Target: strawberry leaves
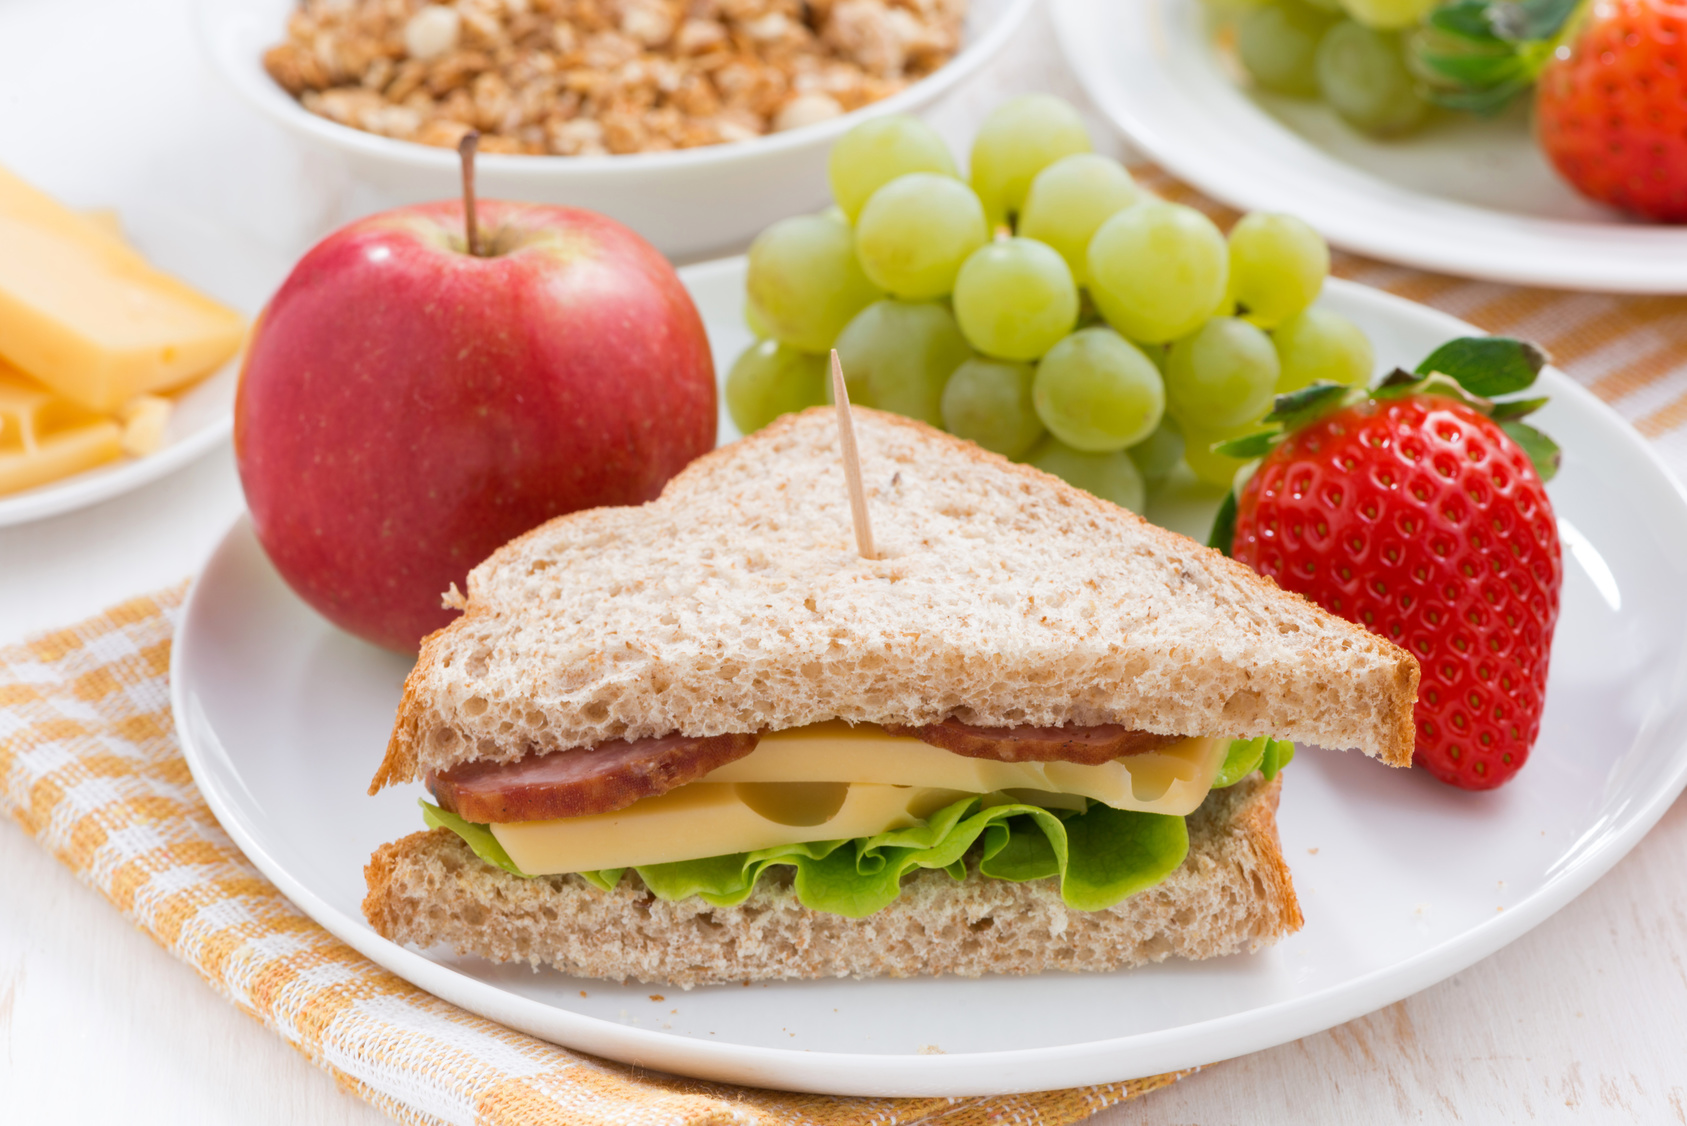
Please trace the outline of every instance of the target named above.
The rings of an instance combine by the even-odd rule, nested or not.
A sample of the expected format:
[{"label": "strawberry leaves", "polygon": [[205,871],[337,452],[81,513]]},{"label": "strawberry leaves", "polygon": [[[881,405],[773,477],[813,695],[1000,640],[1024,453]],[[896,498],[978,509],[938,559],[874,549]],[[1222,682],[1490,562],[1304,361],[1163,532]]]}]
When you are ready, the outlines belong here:
[{"label": "strawberry leaves", "polygon": [[1539,398],[1514,400],[1493,403],[1489,416],[1500,423],[1521,418],[1538,410],[1550,400],[1544,397]]},{"label": "strawberry leaves", "polygon": [[1277,396],[1272,410],[1262,421],[1268,423],[1282,423],[1285,429],[1292,429],[1354,399],[1362,397],[1362,393],[1346,385],[1325,381],[1320,381],[1298,390]]},{"label": "strawberry leaves", "polygon": [[1556,474],[1562,459],[1561,449],[1550,437],[1527,423],[1513,420],[1500,423],[1500,427],[1523,451],[1530,459],[1537,473],[1543,482],[1550,481]]},{"label": "strawberry leaves", "polygon": [[1549,358],[1533,344],[1505,337],[1467,337],[1453,340],[1436,349],[1416,367],[1416,374],[1426,376],[1438,373],[1450,377],[1471,395],[1487,399],[1518,392],[1530,387]]},{"label": "strawberry leaves", "polygon": [[1583,0],[1457,0],[1436,9],[1413,38],[1410,56],[1414,71],[1427,83],[1429,100],[1446,107],[1486,115],[1496,113],[1531,86],[1551,56]]},{"label": "strawberry leaves", "polygon": [[[1463,337],[1443,343],[1410,372],[1397,367],[1370,391],[1324,381],[1278,396],[1271,411],[1260,422],[1267,428],[1214,444],[1212,450],[1236,459],[1266,459],[1290,434],[1335,411],[1364,401],[1429,396],[1449,397],[1489,417],[1529,457],[1542,482],[1551,481],[1561,462],[1561,450],[1552,439],[1522,419],[1548,403],[1545,397],[1498,399],[1529,389],[1550,360],[1542,350],[1529,342],[1503,337]],[[1228,555],[1233,547],[1237,509],[1236,488],[1226,493],[1207,544]],[[1240,481],[1252,469],[1245,466]]]},{"label": "strawberry leaves", "polygon": [[1445,343],[1417,366],[1416,373],[1431,382],[1438,376],[1450,377],[1466,394],[1468,402],[1487,413],[1516,444],[1528,455],[1542,481],[1551,481],[1561,464],[1561,450],[1551,438],[1520,419],[1545,405],[1545,397],[1495,402],[1494,398],[1527,390],[1550,360],[1541,349],[1527,342],[1501,337],[1466,337]]},{"label": "strawberry leaves", "polygon": [[1217,513],[1207,546],[1216,550],[1227,557],[1232,555],[1235,533],[1238,505],[1236,490],[1232,488],[1226,492]]}]

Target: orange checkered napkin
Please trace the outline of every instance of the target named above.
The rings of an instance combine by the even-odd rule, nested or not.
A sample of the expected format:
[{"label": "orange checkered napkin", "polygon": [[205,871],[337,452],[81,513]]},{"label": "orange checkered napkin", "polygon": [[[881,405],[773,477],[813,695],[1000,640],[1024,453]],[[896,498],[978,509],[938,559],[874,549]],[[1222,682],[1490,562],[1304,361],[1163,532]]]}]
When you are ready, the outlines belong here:
[{"label": "orange checkered napkin", "polygon": [[1084,1089],[985,1099],[869,1099],[800,1095],[695,1082],[660,1076],[577,1054],[464,1012],[379,968],[310,920],[254,869],[219,826],[195,787],[174,734],[167,682],[171,641],[184,587],[128,602],[79,625],[0,651],[0,806],[127,917],[200,973],[219,993],[270,1028],[349,1088],[403,1123],[473,1126],[615,1126],[658,1122],[674,1126],[775,1126],[908,1126],[912,1124],[1061,1126],[1173,1081],[1169,1075]]}]

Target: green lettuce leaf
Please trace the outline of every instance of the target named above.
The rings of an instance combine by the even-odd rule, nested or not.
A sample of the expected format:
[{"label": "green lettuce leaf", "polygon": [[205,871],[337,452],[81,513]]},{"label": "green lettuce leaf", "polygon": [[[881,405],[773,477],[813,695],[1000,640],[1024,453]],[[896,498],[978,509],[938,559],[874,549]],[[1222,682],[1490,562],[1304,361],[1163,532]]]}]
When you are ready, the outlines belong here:
[{"label": "green lettuce leaf", "polygon": [[1267,736],[1248,740],[1238,739],[1232,741],[1226,759],[1212,785],[1213,790],[1233,785],[1259,769],[1268,782],[1293,759],[1295,745],[1290,741],[1272,739]]},{"label": "green lettuce leaf", "polygon": [[853,840],[797,844],[699,860],[642,866],[636,869],[648,889],[659,898],[672,901],[694,895],[722,908],[744,902],[769,866],[794,867],[794,886],[800,902],[811,909],[857,918],[878,912],[897,898],[903,878],[914,869],[944,869],[957,881],[965,877],[964,855],[982,838],[979,869],[987,877],[1017,881],[1058,877],[1064,902],[1078,910],[1101,910],[1161,881],[1182,863],[1189,844],[1183,817],[1117,810],[1097,803],[1081,813],[1017,803],[983,806],[983,794],[952,802],[918,825]]},{"label": "green lettuce leaf", "polygon": [[425,823],[431,828],[446,828],[461,837],[481,859],[498,866],[515,875],[528,878],[527,874],[517,867],[487,825],[469,822],[454,813],[419,799]]}]

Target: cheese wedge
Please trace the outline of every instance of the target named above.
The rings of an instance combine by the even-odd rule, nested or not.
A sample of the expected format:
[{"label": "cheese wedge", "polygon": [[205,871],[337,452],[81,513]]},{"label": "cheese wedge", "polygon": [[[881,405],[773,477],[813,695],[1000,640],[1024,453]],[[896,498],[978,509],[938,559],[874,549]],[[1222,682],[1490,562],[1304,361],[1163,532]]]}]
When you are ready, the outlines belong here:
[{"label": "cheese wedge", "polygon": [[0,495],[21,491],[115,460],[122,455],[124,427],[115,420],[96,414],[55,395],[0,363]]},{"label": "cheese wedge", "polygon": [[518,868],[532,876],[645,865],[733,854],[785,844],[864,837],[912,824],[964,795],[952,790],[884,785],[818,784],[718,784],[698,781],[611,813],[539,822],[495,824],[489,828]]},{"label": "cheese wedge", "polygon": [[495,824],[489,828],[519,869],[534,876],[691,860],[811,841],[853,839],[911,825],[965,794],[983,794],[1056,808],[1079,808],[1086,797],[1118,808],[1179,815],[1193,812],[1205,797],[1228,751],[1228,739],[1188,739],[1162,750],[1096,766],[1062,763],[1005,763],[965,757],[867,724],[854,728],[837,721],[763,735],[754,752],[691,783],[611,813],[543,821]]},{"label": "cheese wedge", "polygon": [[164,444],[167,428],[175,406],[169,399],[149,394],[139,396],[125,405],[120,417],[123,427],[122,445],[125,453],[135,457],[141,457],[157,452]]},{"label": "cheese wedge", "polygon": [[754,752],[706,775],[706,782],[852,782],[937,787],[974,794],[1015,789],[1080,795],[1122,809],[1183,815],[1193,812],[1204,799],[1228,749],[1229,739],[1194,738],[1154,751],[1095,766],[1058,762],[1006,763],[958,755],[907,736],[893,736],[875,725],[850,726],[840,720],[763,734]]},{"label": "cheese wedge", "polygon": [[210,373],[236,353],[245,329],[243,317],[158,270],[91,219],[61,205],[4,169],[0,169],[0,357],[58,394],[87,409],[112,413],[140,394],[177,387]]}]

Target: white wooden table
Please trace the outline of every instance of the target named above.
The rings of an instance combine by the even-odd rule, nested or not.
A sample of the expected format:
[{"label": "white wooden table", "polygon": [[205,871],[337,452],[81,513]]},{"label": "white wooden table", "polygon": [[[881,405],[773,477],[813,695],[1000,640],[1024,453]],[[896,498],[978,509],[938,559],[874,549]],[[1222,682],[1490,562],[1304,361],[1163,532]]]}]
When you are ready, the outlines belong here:
[{"label": "white wooden table", "polygon": [[[1679,1122],[1687,1126],[1687,804],[1685,799],[1599,884],[1537,930],[1468,971],[1387,1010],[1293,1044],[1222,1064],[1096,1119],[1098,1126],[1251,1123]],[[0,823],[0,1123],[28,1126],[123,1121],[141,1126],[371,1124],[388,1121],[216,994],[8,822]],[[148,135],[193,144],[180,114],[193,112],[203,140],[268,131],[231,102],[195,59],[183,1],[3,0],[0,4],[0,161],[28,173],[109,142],[117,167],[147,169]],[[227,448],[133,495],[65,517],[0,531],[0,642],[66,623],[189,574],[242,507]],[[1084,103],[1064,70],[1044,15],[1038,12],[1001,60],[951,98],[932,118],[957,143],[1000,98],[1022,89],[1049,89]],[[310,223],[285,207],[285,177],[313,167],[278,136],[264,136],[269,165],[282,180],[271,200],[281,225]],[[1119,145],[1096,120],[1097,138]],[[217,188],[197,186],[216,205]]]}]

